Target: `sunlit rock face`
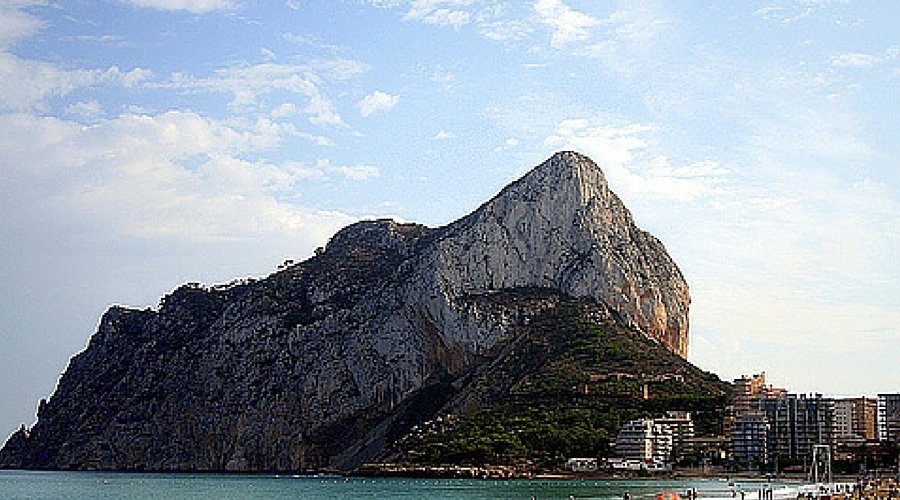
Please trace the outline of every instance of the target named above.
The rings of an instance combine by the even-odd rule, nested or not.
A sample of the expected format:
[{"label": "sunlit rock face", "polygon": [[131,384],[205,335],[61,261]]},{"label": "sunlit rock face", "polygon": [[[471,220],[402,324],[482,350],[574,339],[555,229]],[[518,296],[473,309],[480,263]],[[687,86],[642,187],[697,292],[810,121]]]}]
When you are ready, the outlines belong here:
[{"label": "sunlit rock face", "polygon": [[[187,284],[164,298],[157,310],[109,309],[86,350],[73,357],[53,396],[39,407],[37,425],[14,433],[0,453],[0,467],[71,469],[289,471],[351,469],[379,454],[401,415],[421,406],[423,389],[439,383],[461,390],[466,375],[501,351],[511,332],[553,301],[541,299],[546,294],[592,300],[607,307],[622,320],[684,358],[687,352],[689,292],[681,273],[658,240],[635,226],[629,212],[609,189],[601,169],[589,157],[561,151],[464,218],[440,229],[385,220],[359,222],[338,232],[318,255],[261,279],[210,288]],[[426,401],[430,412],[440,408],[435,401]]]}]

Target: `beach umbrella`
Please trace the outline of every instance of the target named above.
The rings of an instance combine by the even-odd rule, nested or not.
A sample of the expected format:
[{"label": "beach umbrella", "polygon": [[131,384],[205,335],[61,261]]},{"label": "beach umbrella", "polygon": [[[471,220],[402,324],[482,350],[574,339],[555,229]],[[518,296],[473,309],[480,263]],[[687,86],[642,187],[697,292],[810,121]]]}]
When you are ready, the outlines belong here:
[{"label": "beach umbrella", "polygon": [[679,495],[675,492],[669,491],[665,491],[657,494],[656,496],[656,500],[680,500]]}]

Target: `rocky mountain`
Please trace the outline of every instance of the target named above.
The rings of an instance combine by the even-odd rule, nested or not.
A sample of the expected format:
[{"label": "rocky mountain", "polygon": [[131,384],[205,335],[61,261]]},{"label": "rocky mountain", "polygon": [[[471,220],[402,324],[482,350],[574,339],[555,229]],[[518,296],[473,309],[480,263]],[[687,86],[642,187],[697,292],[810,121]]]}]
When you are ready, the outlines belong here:
[{"label": "rocky mountain", "polygon": [[452,403],[457,408],[478,408],[479,398],[470,396],[468,406],[458,403],[476,373],[503,360],[521,328],[565,299],[592,303],[624,328],[683,358],[687,353],[689,292],[681,273],[658,240],[635,226],[629,212],[608,186],[601,170],[589,157],[561,151],[462,219],[439,229],[385,220],[359,222],[339,231],[317,255],[262,279],[206,288],[194,284],[184,285],[162,299],[156,311],[113,307],[105,313],[87,348],[72,358],[52,398],[39,404],[37,424],[14,433],[0,452],[0,467],[70,469],[212,470],[240,471],[350,469],[377,457],[415,421],[427,420]]}]

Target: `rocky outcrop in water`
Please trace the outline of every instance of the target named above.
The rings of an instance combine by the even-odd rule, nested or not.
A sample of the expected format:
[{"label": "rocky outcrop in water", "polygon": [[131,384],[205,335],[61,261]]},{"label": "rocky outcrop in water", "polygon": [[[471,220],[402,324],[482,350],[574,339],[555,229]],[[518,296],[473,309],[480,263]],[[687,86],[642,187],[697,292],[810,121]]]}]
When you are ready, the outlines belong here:
[{"label": "rocky outcrop in water", "polygon": [[[630,213],[609,189],[600,167],[583,155],[565,151],[550,158],[463,219],[438,229],[383,220],[356,223],[338,232],[318,255],[262,279],[209,288],[186,284],[163,299],[157,311],[113,307],[105,313],[86,350],[73,357],[53,396],[40,404],[36,426],[15,433],[0,452],[0,467],[70,469],[198,470],[243,471],[349,469],[378,455],[398,428],[398,416],[414,413],[426,418],[463,387],[466,375],[497,356],[514,330],[553,301],[534,300],[536,290],[601,303],[622,320],[683,358],[687,353],[689,293],[684,278],[659,241],[634,225]],[[485,301],[498,292],[515,298],[519,290],[528,300]]]}]

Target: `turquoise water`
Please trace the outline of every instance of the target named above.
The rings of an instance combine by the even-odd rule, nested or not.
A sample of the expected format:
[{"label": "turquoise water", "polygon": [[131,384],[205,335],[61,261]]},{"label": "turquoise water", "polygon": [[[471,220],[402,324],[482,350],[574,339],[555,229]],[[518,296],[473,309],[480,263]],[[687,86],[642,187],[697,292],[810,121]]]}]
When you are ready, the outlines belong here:
[{"label": "turquoise water", "polygon": [[[0,499],[110,499],[135,498],[158,499],[254,499],[277,498],[322,499],[422,499],[431,500],[456,499],[567,499],[571,496],[578,499],[621,500],[625,492],[629,492],[633,500],[652,500],[656,493],[665,490],[683,492],[690,488],[696,488],[701,499],[730,496],[726,482],[717,480],[692,481],[678,480],[663,481],[637,480],[598,481],[590,480],[506,480],[355,478],[324,476],[300,477],[273,475],[189,474],[71,472],[0,471]],[[745,489],[754,490],[767,483],[738,482]]]}]

